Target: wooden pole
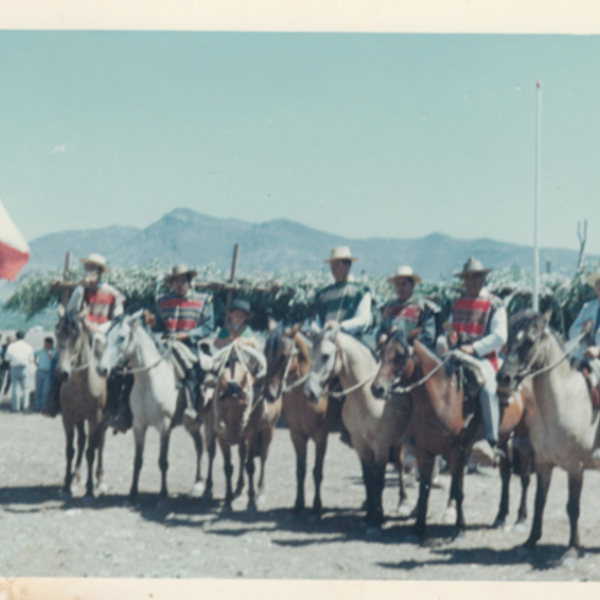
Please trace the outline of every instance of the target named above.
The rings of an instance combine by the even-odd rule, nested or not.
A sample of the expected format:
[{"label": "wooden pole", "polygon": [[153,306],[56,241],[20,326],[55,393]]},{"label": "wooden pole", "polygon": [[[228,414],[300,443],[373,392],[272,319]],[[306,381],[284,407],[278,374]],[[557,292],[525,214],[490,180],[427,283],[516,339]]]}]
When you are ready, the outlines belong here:
[{"label": "wooden pole", "polygon": [[533,308],[534,312],[539,312],[539,232],[540,176],[541,162],[540,158],[541,148],[541,82],[539,79],[536,84],[537,90],[537,116],[536,139],[535,174],[535,194],[534,217],[534,277]]},{"label": "wooden pole", "polygon": [[[64,271],[64,277],[66,281],[68,273],[71,267],[72,255],[71,251],[67,251],[65,256]],[[66,308],[69,298],[69,288],[65,287],[63,289],[61,302]]]},{"label": "wooden pole", "polygon": [[[232,264],[230,277],[229,282],[232,286],[235,279],[237,268],[239,253],[239,245],[237,242],[234,246]],[[226,323],[229,315],[229,311],[230,307],[233,297],[233,289],[230,289],[228,293],[226,305],[225,318]]]}]

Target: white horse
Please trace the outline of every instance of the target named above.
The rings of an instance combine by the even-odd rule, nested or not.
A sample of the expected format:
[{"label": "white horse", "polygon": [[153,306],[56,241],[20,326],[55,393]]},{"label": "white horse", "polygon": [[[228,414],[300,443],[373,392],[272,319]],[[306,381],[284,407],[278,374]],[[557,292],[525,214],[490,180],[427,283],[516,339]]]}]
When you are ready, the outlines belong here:
[{"label": "white horse", "polygon": [[[135,445],[134,473],[129,497],[134,500],[138,493],[139,476],[142,466],[146,431],[149,426],[155,427],[160,433],[160,446],[159,465],[161,472],[161,483],[160,498],[168,497],[166,478],[168,467],[168,449],[171,430],[174,425],[173,418],[180,407],[182,389],[178,386],[174,367],[168,356],[169,348],[161,352],[150,335],[142,325],[142,310],[134,314],[116,319],[106,336],[106,344],[97,368],[100,374],[107,377],[112,369],[125,363],[129,364],[128,371],[134,375],[134,384],[132,388],[129,401],[133,417],[133,426]],[[203,445],[201,434],[196,428],[185,426],[194,441],[197,460],[195,482],[191,495],[199,495],[201,482],[201,460]]]},{"label": "white horse", "polygon": [[565,558],[577,556],[579,545],[578,521],[584,469],[599,468],[592,458],[593,450],[597,447],[600,421],[600,412],[593,407],[583,374],[569,366],[568,350],[563,347],[549,327],[550,313],[539,315],[529,310],[516,314],[511,323],[507,357],[497,376],[499,389],[514,390],[526,376],[531,376],[536,400],[536,409],[532,417],[530,427],[530,437],[535,453],[537,484],[534,516],[531,533],[524,547],[533,548],[541,537],[543,513],[553,469],[557,465],[568,472],[568,498],[567,511],[570,522],[570,533],[569,546]]},{"label": "white horse", "polygon": [[304,386],[304,393],[310,399],[315,400],[319,398],[330,381],[337,376],[342,386],[345,399],[342,410],[342,420],[350,434],[353,447],[356,451],[361,462],[367,498],[367,512],[365,520],[369,526],[380,527],[383,521],[382,495],[385,481],[385,470],[392,446],[398,455],[409,422],[401,398],[396,395],[388,401],[375,398],[371,390],[371,383],[378,369],[378,363],[368,347],[353,337],[340,331],[338,326],[324,328],[315,338],[310,353],[311,364],[307,380]]}]

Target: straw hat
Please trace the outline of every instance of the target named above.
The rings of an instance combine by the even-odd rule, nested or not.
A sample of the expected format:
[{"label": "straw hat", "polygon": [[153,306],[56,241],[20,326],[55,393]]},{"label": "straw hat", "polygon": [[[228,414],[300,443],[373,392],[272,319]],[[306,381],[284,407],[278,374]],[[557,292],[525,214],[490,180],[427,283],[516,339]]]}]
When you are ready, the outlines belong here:
[{"label": "straw hat", "polygon": [[595,289],[596,284],[600,279],[600,272],[590,274],[586,279],[586,282],[593,288]]},{"label": "straw hat", "polygon": [[111,269],[108,266],[106,258],[96,253],[92,253],[86,258],[80,258],[79,261],[81,263],[85,266],[92,265],[101,269],[105,273],[110,273]]},{"label": "straw hat", "polygon": [[398,279],[409,278],[413,280],[415,285],[416,285],[422,281],[421,277],[416,274],[410,266],[400,266],[396,271],[396,272],[393,276],[388,278],[387,281],[391,283]]},{"label": "straw hat", "polygon": [[192,278],[197,275],[197,271],[191,269],[184,263],[173,266],[171,274],[164,280],[169,283],[174,279],[179,276],[189,274]]},{"label": "straw hat", "polygon": [[462,272],[457,272],[453,275],[457,277],[463,278],[469,275],[480,274],[486,275],[493,269],[485,269],[482,263],[478,260],[470,256],[464,265]]},{"label": "straw hat", "polygon": [[358,257],[353,257],[349,247],[342,246],[340,247],[336,247],[332,249],[330,254],[330,258],[324,261],[326,263],[330,263],[337,260],[349,260],[353,262],[358,260]]}]

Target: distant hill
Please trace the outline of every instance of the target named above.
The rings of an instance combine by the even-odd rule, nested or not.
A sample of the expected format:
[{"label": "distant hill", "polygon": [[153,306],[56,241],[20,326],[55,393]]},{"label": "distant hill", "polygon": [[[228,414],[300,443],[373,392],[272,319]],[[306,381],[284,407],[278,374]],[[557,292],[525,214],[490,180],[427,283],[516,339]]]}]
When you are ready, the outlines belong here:
[{"label": "distant hill", "polygon": [[[426,279],[435,281],[459,269],[469,255],[475,256],[487,266],[497,268],[519,263],[528,271],[532,271],[532,251],[530,247],[504,243],[488,239],[460,240],[438,233],[415,239],[374,238],[361,240],[345,238],[310,228],[288,220],[278,220],[254,224],[235,219],[221,219],[207,216],[188,209],[178,208],[143,229],[117,226],[85,231],[67,231],[43,236],[30,243],[32,255],[26,271],[62,267],[66,250],[71,250],[77,258],[96,251],[106,256],[111,264],[116,266],[137,265],[142,266],[156,259],[169,266],[183,261],[196,266],[214,262],[218,268],[229,270],[234,242],[240,243],[239,273],[310,270],[320,270],[332,246],[348,244],[360,260],[354,268],[356,272],[365,271],[372,277],[392,273],[399,264],[409,264]],[[545,248],[540,251],[540,264],[545,268],[547,258],[551,259],[552,270],[564,269],[574,272],[577,261],[577,250]],[[588,260],[599,260],[599,256],[589,256]]]}]

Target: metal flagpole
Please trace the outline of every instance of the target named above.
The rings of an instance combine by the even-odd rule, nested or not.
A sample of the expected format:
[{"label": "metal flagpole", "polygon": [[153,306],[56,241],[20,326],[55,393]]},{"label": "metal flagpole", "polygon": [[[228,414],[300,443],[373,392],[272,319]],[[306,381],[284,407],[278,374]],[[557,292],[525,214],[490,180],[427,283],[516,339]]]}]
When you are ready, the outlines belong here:
[{"label": "metal flagpole", "polygon": [[541,163],[540,158],[541,146],[540,148],[541,136],[541,82],[539,79],[536,84],[537,90],[537,120],[536,143],[535,174],[535,197],[534,220],[534,278],[533,303],[533,310],[539,313],[539,218],[540,186],[539,184]]}]

